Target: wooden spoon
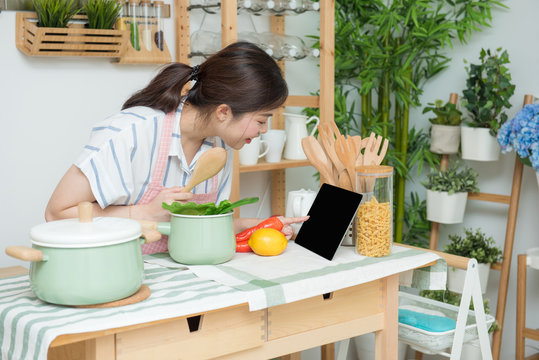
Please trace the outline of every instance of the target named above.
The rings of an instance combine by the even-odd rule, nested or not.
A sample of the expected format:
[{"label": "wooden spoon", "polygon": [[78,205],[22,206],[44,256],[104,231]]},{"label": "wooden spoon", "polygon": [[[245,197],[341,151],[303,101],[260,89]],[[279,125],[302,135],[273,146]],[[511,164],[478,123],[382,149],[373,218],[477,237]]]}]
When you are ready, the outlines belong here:
[{"label": "wooden spoon", "polygon": [[344,165],[338,157],[335,150],[335,138],[330,128],[330,124],[320,124],[319,128],[320,132],[321,139],[323,147],[327,155],[330,159],[336,169],[338,174],[339,174],[345,169]]},{"label": "wooden spoon", "polygon": [[308,159],[313,166],[320,172],[321,178],[325,180],[328,184],[332,185],[336,185],[336,181],[331,170],[331,162],[327,157],[324,151],[314,136],[310,136],[302,138],[302,147]]},{"label": "wooden spoon", "polygon": [[[336,139],[335,146],[335,150],[337,155],[342,162],[344,164],[349,176],[350,184],[355,184],[355,164],[357,155],[357,151],[355,145],[354,140],[350,138],[348,140],[343,134],[340,137]],[[340,175],[342,177],[342,171]]]},{"label": "wooden spoon", "polygon": [[195,186],[208,179],[214,176],[223,169],[227,159],[227,154],[225,149],[217,147],[208,150],[201,155],[197,161],[191,178],[184,188],[183,187],[182,192],[190,192]]},{"label": "wooden spoon", "polygon": [[353,188],[351,181],[350,183],[350,178],[348,174],[347,170],[343,170],[339,176],[338,181],[338,186],[347,190],[354,191]]}]

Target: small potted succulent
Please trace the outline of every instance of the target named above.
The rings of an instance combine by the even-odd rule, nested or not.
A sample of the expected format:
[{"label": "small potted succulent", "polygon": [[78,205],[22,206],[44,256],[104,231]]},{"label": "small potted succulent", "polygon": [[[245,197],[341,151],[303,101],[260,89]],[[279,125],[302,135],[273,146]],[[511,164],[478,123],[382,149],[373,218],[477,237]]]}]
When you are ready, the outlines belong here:
[{"label": "small potted succulent", "polygon": [[513,119],[503,124],[498,134],[497,138],[504,154],[512,150],[516,151],[519,158],[524,164],[533,168],[536,173],[538,184],[539,186],[539,104],[529,104],[522,108]]},{"label": "small potted succulent", "polygon": [[432,125],[431,128],[431,140],[430,151],[439,154],[454,154],[458,153],[460,142],[460,125],[462,117],[462,112],[458,110],[455,104],[448,102],[444,104],[442,100],[437,100],[433,103],[428,103],[428,106],[423,109],[423,114],[431,111],[437,116],[434,118],[428,118]]},{"label": "small potted succulent", "polygon": [[[480,280],[482,293],[486,293],[489,271],[491,265],[503,259],[502,252],[496,245],[492,237],[488,237],[478,228],[475,232],[470,228],[464,228],[465,236],[455,235],[449,235],[450,243],[443,249],[447,253],[470,258],[475,258],[479,264],[478,269]],[[448,281],[447,286],[450,291],[461,293],[464,284],[465,270],[449,267],[448,270]]]},{"label": "small potted succulent", "polygon": [[427,188],[427,220],[447,224],[461,223],[463,220],[468,194],[468,192],[479,192],[477,185],[477,179],[478,173],[473,169],[467,167],[459,171],[459,165],[457,164],[444,170],[432,169],[426,180],[422,184]]},{"label": "small potted succulent", "polygon": [[509,101],[516,88],[511,82],[511,76],[509,70],[505,65],[509,63],[509,56],[506,50],[500,53],[501,47],[494,52],[482,49],[480,55],[481,64],[471,64],[467,70],[466,88],[463,92],[463,105],[468,112],[469,118],[461,129],[462,159],[485,161],[494,161],[499,159],[500,148],[496,140],[496,136],[501,126],[507,119],[507,114],[503,111],[512,107]]}]

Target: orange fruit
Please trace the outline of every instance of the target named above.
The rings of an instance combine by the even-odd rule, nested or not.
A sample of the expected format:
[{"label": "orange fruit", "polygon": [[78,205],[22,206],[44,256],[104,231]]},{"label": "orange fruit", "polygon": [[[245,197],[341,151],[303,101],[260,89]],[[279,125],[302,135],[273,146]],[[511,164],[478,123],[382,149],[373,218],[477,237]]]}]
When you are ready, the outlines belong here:
[{"label": "orange fruit", "polygon": [[281,254],[287,246],[287,240],[283,233],[277,230],[270,228],[257,229],[259,230],[254,231],[250,238],[249,237],[248,243],[251,248],[257,255],[268,256],[272,256]]}]

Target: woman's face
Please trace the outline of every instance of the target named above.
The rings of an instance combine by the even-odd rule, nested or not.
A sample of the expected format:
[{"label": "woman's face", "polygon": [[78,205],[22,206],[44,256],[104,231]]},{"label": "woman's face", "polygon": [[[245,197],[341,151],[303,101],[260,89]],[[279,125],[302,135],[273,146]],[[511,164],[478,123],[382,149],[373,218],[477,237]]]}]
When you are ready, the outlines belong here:
[{"label": "woman's face", "polygon": [[241,149],[244,145],[250,143],[253,138],[260,136],[260,134],[267,132],[268,128],[268,121],[270,117],[276,109],[273,109],[268,111],[262,111],[243,114],[237,118],[231,118],[224,124],[223,131],[220,137],[231,147],[237,150]]}]

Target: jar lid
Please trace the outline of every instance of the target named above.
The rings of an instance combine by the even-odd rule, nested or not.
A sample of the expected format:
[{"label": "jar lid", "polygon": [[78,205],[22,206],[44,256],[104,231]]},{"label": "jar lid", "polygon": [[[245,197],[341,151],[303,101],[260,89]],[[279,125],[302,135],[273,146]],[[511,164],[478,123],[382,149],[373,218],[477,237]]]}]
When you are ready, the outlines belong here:
[{"label": "jar lid", "polygon": [[41,224],[33,227],[30,232],[31,241],[33,244],[48,247],[73,248],[96,247],[124,243],[137,238],[141,236],[141,226],[137,221],[125,218],[105,217],[96,217],[90,222],[82,222],[77,218],[60,220]]},{"label": "jar lid", "polygon": [[355,167],[356,172],[360,175],[374,176],[383,177],[387,177],[393,174],[393,168],[392,166],[382,165],[361,165]]}]

